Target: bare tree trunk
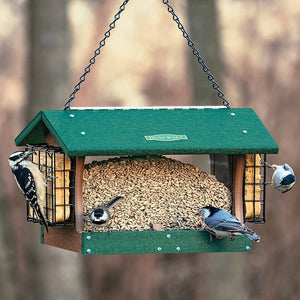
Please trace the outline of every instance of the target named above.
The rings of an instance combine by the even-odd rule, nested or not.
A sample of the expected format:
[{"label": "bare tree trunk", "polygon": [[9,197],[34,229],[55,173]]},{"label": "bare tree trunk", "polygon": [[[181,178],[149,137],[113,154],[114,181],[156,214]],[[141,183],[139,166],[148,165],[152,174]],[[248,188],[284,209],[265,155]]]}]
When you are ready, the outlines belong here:
[{"label": "bare tree trunk", "polygon": [[[221,52],[218,19],[216,1],[200,0],[188,0],[189,6],[189,17],[191,29],[191,37],[205,62],[208,67],[223,91],[222,82],[222,73]],[[236,298],[241,299],[245,299],[243,270],[243,258],[238,254],[219,253],[208,255],[204,258],[206,269],[205,277],[209,295],[211,300],[218,299],[231,299]],[[202,66],[198,64],[196,59],[193,55],[191,58],[191,65],[193,85],[193,92],[194,96],[193,100],[195,105],[222,105],[222,100],[218,98],[216,90],[213,89],[212,84],[207,78],[207,75],[202,71]],[[205,166],[203,159],[199,158],[197,164],[201,166]],[[236,288],[227,288],[230,286]]]},{"label": "bare tree trunk", "polygon": [[[29,40],[28,93],[28,101],[25,109],[27,121],[31,120],[40,110],[51,109],[62,109],[67,98],[69,50],[70,46],[69,39],[69,33],[67,21],[67,9],[68,1],[64,1],[56,0],[52,1],[42,0],[31,0],[28,4]],[[27,274],[28,284],[33,293],[34,298],[49,299],[59,298],[70,299],[80,299],[84,298],[84,292],[81,282],[80,271],[81,267],[77,254],[65,251],[55,248],[49,248],[45,246],[41,246],[39,240],[39,226],[35,225],[33,232],[35,238],[31,237],[29,243],[24,250],[30,253],[26,262],[27,266],[27,270],[32,270]]]},{"label": "bare tree trunk", "polygon": [[4,12],[7,20],[15,20],[11,22],[6,21],[6,26],[2,33],[0,39],[1,45],[0,58],[1,64],[0,85],[6,88],[0,89],[0,138],[1,142],[0,163],[0,186],[1,190],[0,203],[0,214],[1,250],[0,260],[1,270],[0,281],[1,297],[8,299],[33,299],[31,269],[27,259],[30,257],[30,232],[28,227],[24,227],[25,223],[25,202],[23,197],[16,184],[7,161],[8,156],[16,149],[14,145],[14,139],[23,124],[24,118],[22,112],[24,95],[25,97],[24,70],[27,44],[25,38],[25,7],[14,1],[2,1],[1,8]]},{"label": "bare tree trunk", "polygon": [[[219,34],[217,9],[215,1],[199,0],[188,0],[189,6],[189,17],[191,32],[191,37],[209,69],[212,74],[215,75],[215,79],[219,84],[221,81],[222,72],[220,39]],[[207,78],[207,74],[203,73],[202,66],[197,61],[196,57],[192,55],[190,65],[191,65],[192,77],[194,96],[193,100],[195,105],[222,105],[222,103],[217,96],[217,92],[213,89],[212,84]]]},{"label": "bare tree trunk", "polygon": [[27,120],[31,120],[34,115],[41,110],[46,109],[62,109],[68,94],[68,77],[69,49],[70,45],[66,11],[67,9],[68,1],[52,0],[54,1],[38,0],[30,0],[28,5],[29,21],[29,33],[30,47],[29,56],[28,99],[28,104],[26,108],[26,112]]}]

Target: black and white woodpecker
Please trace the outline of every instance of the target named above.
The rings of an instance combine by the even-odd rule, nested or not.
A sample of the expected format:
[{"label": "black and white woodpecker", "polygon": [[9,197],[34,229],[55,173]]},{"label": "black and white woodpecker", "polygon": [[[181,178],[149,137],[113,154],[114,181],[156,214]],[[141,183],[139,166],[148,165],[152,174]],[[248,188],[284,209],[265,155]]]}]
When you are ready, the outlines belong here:
[{"label": "black and white woodpecker", "polygon": [[24,195],[26,200],[37,215],[43,225],[45,226],[48,233],[48,225],[45,216],[44,216],[42,204],[46,202],[45,200],[46,192],[46,184],[43,175],[37,166],[32,162],[27,159],[35,152],[25,151],[19,151],[12,153],[8,159],[8,161],[16,180],[18,186]]}]

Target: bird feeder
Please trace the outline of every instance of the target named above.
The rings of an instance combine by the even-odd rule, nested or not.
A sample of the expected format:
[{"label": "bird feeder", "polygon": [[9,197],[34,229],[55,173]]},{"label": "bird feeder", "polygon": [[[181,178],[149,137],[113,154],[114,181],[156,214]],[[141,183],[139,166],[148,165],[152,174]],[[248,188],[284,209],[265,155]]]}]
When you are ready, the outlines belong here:
[{"label": "bird feeder", "polygon": [[[44,212],[49,224],[48,234],[41,225],[41,243],[85,254],[173,253],[212,252],[242,252],[251,251],[251,241],[242,235],[233,239],[209,240],[209,234],[202,229],[198,223],[193,223],[195,213],[201,208],[203,201],[216,206],[227,197],[226,209],[242,221],[264,223],[266,175],[265,165],[260,162],[266,159],[266,154],[274,154],[278,152],[278,146],[252,109],[228,109],[224,107],[199,107],[74,108],[66,110],[41,111],[23,130],[15,140],[17,146],[23,146],[35,152],[33,159],[47,178],[47,194]],[[89,224],[88,215],[93,208],[102,201],[107,201],[116,196],[124,196],[123,200],[112,209],[112,227],[104,226],[99,230]],[[209,159],[210,167],[206,173],[196,167],[173,158],[174,154],[183,158],[189,155],[196,158],[206,154]],[[41,222],[28,207],[27,216],[28,221]],[[133,223],[140,218],[139,226],[135,227]],[[204,186],[204,181],[210,181],[210,187]],[[155,219],[158,215],[167,220]],[[86,163],[92,158],[94,162]]]},{"label": "bird feeder", "polygon": [[[278,146],[252,109],[232,109],[199,52],[174,11],[168,0],[162,0],[212,85],[223,103],[223,107],[168,107],[70,108],[75,97],[110,34],[129,0],[124,0],[84,72],[65,105],[64,110],[42,111],[28,124],[15,140],[17,146],[23,146],[32,152],[32,162],[38,166],[45,178],[46,184],[46,195],[44,203],[40,203],[49,227],[48,233],[41,225],[41,243],[85,254],[181,253],[214,252],[251,252],[251,241],[244,236],[212,240],[195,214],[205,205],[212,205],[229,211],[242,221],[261,223],[265,222],[266,172],[266,155],[278,153]],[[89,216],[94,209],[117,198],[122,200],[112,208],[109,226],[98,227],[92,224]],[[197,160],[203,156],[210,162],[206,171],[191,163],[180,161],[190,155]],[[28,205],[27,220],[31,222],[43,223]]]}]

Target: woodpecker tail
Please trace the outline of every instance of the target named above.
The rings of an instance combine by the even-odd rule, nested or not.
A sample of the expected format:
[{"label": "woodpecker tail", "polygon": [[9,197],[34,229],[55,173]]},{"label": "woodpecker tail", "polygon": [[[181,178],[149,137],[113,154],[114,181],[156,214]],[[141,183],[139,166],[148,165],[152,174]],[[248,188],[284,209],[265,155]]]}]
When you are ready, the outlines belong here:
[{"label": "woodpecker tail", "polygon": [[33,209],[36,213],[41,221],[41,224],[45,226],[48,234],[48,225],[45,217],[38,203],[36,202],[32,205],[31,205]]},{"label": "woodpecker tail", "polygon": [[122,200],[123,200],[123,197],[121,196],[117,196],[117,197],[113,199],[108,203],[106,207],[109,209],[110,209],[115,205]]}]

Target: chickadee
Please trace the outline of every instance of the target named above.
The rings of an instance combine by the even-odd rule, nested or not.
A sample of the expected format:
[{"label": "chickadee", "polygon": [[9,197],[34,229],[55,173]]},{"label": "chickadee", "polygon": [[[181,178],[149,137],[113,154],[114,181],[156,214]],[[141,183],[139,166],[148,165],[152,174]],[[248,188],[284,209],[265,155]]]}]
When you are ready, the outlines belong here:
[{"label": "chickadee", "polygon": [[280,190],[282,193],[286,193],[287,191],[291,190],[294,185],[296,181],[296,178],[293,169],[287,164],[282,165],[278,165],[272,164],[274,165],[268,165],[267,163],[267,166],[273,168],[274,172],[272,178],[272,183],[276,189]]},{"label": "chickadee", "polygon": [[261,238],[254,232],[241,222],[234,216],[224,210],[210,206],[205,206],[195,215],[199,215],[203,217],[206,226],[208,226],[204,229],[213,234],[218,238],[233,236],[240,235],[244,235],[250,239],[254,241],[259,242]]},{"label": "chickadee", "polygon": [[109,202],[107,205],[103,206],[99,206],[93,210],[91,214],[90,215],[90,220],[91,220],[93,224],[100,225],[104,225],[111,219],[111,215],[109,210],[124,198],[120,196],[118,196]]}]

